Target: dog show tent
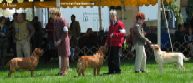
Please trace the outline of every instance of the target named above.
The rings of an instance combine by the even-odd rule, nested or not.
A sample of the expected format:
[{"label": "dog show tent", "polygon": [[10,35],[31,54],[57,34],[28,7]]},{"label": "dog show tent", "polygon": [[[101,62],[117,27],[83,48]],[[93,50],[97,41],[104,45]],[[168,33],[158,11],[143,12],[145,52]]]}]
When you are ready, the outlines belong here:
[{"label": "dog show tent", "polygon": [[[123,18],[123,14],[124,10],[123,11],[124,6],[140,6],[147,5],[145,6],[152,5],[156,5],[154,4],[158,3],[158,29],[157,27],[158,33],[158,43],[161,47],[161,9],[160,11],[161,5],[161,1],[163,5],[163,2],[170,3],[168,4],[172,3],[172,0],[140,0],[44,0],[46,1],[42,0],[0,0],[0,8],[27,8],[42,7],[47,8],[58,7],[56,8],[65,7],[72,7],[89,6],[99,6],[98,8],[99,14],[100,30],[102,29],[102,25],[101,10],[101,6],[121,6],[122,8],[122,16]],[[61,57],[59,57],[59,64],[61,64]],[[60,68],[60,65],[59,66]]]},{"label": "dog show tent", "polygon": [[[147,5],[145,6],[152,5],[156,5],[154,4],[158,3],[158,44],[162,45],[161,44],[161,14],[160,10],[161,6],[161,4],[165,3],[169,4],[172,3],[173,0],[0,0],[0,8],[30,8],[37,7],[48,8],[59,7],[57,8],[64,7],[71,7],[88,6],[99,6],[99,14],[100,26],[100,30],[102,26],[101,17],[101,6],[122,6],[120,7],[129,6],[138,6]],[[122,12],[124,12],[123,8],[122,7]]]}]

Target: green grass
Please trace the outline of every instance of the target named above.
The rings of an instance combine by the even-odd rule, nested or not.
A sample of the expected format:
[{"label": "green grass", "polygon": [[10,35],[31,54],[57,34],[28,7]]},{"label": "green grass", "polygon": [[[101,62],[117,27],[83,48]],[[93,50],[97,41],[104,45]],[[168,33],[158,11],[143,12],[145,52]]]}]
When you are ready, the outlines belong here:
[{"label": "green grass", "polygon": [[[13,74],[14,75],[10,78],[7,77],[7,72],[8,72],[7,68],[4,68],[4,69],[0,71],[0,83],[173,83],[193,83],[193,66],[192,62],[185,62],[186,71],[180,71],[172,64],[168,64],[164,66],[164,73],[162,74],[160,74],[158,69],[158,65],[153,62],[147,64],[147,67],[148,73],[140,73],[138,74],[134,73],[134,66],[133,62],[125,62],[121,64],[122,73],[120,74],[113,75],[97,76],[93,76],[91,68],[87,69],[86,74],[86,76],[76,77],[77,75],[76,70],[74,66],[71,67],[69,73],[68,72],[67,76],[56,76],[59,70],[56,64],[52,64],[46,65],[40,64],[36,70],[33,78],[30,76],[30,72],[20,70]],[[102,68],[100,73],[106,73],[108,69],[106,65],[105,64]]]}]

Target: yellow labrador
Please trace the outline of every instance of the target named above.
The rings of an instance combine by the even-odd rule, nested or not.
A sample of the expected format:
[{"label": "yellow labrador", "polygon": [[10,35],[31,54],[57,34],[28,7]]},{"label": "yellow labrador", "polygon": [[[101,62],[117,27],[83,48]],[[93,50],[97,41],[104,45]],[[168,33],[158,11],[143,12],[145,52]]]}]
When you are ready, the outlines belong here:
[{"label": "yellow labrador", "polygon": [[159,64],[160,68],[160,71],[162,74],[163,70],[163,64],[166,63],[176,63],[178,68],[182,70],[183,68],[184,70],[183,64],[183,60],[188,61],[189,59],[190,58],[186,58],[183,53],[177,52],[171,52],[161,51],[161,50],[160,46],[156,44],[152,44],[151,47],[152,48],[153,48],[155,59],[155,61]]}]

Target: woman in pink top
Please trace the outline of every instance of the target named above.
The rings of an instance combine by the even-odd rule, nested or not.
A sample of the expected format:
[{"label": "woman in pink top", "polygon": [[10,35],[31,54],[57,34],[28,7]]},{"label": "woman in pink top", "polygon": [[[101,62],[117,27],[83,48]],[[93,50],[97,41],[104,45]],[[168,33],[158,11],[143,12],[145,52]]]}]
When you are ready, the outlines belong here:
[{"label": "woman in pink top", "polygon": [[69,62],[70,50],[70,40],[68,34],[68,29],[66,25],[67,25],[67,24],[64,19],[63,20],[60,16],[60,12],[59,11],[55,11],[53,12],[52,13],[52,17],[54,20],[54,40],[55,46],[56,46],[58,50],[58,54],[61,58],[61,63],[60,65],[59,63],[60,67],[59,75],[63,76],[67,74],[69,66]]}]

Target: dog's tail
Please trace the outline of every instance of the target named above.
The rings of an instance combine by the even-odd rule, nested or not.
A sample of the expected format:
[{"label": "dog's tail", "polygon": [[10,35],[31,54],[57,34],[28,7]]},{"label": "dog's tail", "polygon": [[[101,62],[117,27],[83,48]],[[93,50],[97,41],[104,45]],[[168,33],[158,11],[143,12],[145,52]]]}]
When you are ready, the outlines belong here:
[{"label": "dog's tail", "polygon": [[10,60],[8,63],[7,61],[6,67],[9,67],[11,62]]},{"label": "dog's tail", "polygon": [[191,59],[189,58],[188,58],[183,55],[183,60],[185,61],[189,61]]}]

